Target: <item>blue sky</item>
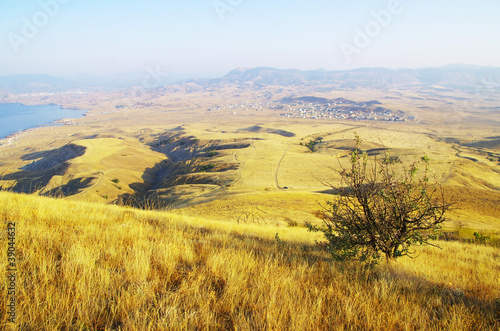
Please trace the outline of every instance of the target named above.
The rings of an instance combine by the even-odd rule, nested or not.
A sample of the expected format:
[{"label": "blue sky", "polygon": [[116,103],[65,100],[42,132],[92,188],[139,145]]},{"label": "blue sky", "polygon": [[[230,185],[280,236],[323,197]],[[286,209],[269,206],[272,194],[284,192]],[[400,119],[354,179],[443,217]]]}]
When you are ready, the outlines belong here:
[{"label": "blue sky", "polygon": [[108,73],[143,71],[148,67],[181,73],[201,73],[221,75],[236,67],[268,66],[281,68],[312,69],[322,68],[332,70],[363,67],[416,68],[459,63],[500,66],[500,2],[495,0],[466,1],[462,0],[361,0],[357,1],[317,0],[302,1],[296,0],[145,0],[141,1],[115,0],[45,0],[37,1],[0,0],[0,74],[45,73],[59,75],[78,73]]}]

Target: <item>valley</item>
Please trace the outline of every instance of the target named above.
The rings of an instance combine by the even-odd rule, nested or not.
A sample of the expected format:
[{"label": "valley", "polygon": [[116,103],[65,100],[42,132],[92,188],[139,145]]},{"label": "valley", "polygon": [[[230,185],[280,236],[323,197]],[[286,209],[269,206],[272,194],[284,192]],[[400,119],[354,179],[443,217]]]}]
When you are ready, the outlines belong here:
[{"label": "valley", "polygon": [[[485,229],[499,223],[500,172],[499,113],[490,110],[497,100],[461,92],[462,98],[454,96],[457,92],[434,90],[435,97],[430,99],[428,90],[408,89],[397,90],[357,89],[315,93],[314,88],[299,86],[270,86],[228,84],[204,89],[188,84],[148,90],[135,94],[130,91],[92,92],[85,96],[66,94],[43,95],[39,97],[13,95],[3,101],[33,103],[57,103],[63,106],[91,110],[82,118],[61,120],[62,126],[31,129],[4,140],[0,152],[1,189],[110,204],[140,204],[152,199],[160,206],[176,212],[193,215],[211,209],[210,218],[225,217],[216,206],[233,201],[243,210],[259,207],[262,220],[279,224],[286,219],[315,220],[313,214],[329,197],[331,186],[340,184],[339,169],[343,159],[353,147],[355,132],[364,140],[364,150],[375,155],[387,150],[406,164],[426,154],[429,158],[436,177],[460,203],[451,215],[450,223],[475,215],[473,219],[467,219],[468,224]],[[287,113],[298,114],[303,107],[322,109],[323,113],[352,114],[347,116],[282,116]],[[472,100],[481,105],[472,109],[463,101]],[[291,208],[286,217],[280,210]],[[391,112],[402,117],[387,117]],[[356,111],[367,115],[360,118]],[[483,204],[490,207],[477,210]],[[295,197],[302,197],[298,205]],[[282,201],[267,204],[274,199]]]},{"label": "valley", "polygon": [[[436,84],[399,84],[395,76],[372,75],[372,86],[346,78],[342,83],[304,81],[298,73],[240,69],[213,83],[192,82],[149,89],[86,90],[78,92],[4,93],[2,103],[57,104],[66,108],[89,109],[84,117],[62,119],[54,125],[25,130],[0,141],[0,210],[3,218],[16,226],[19,301],[17,324],[25,328],[112,330],[124,329],[319,330],[346,329],[401,330],[406,329],[497,330],[500,313],[499,288],[500,198],[500,118],[498,94]],[[388,152],[399,174],[426,155],[430,163],[429,179],[442,185],[445,200],[451,204],[440,235],[430,246],[413,245],[413,258],[382,260],[373,269],[356,262],[336,262],[326,250],[324,234],[307,231],[310,226],[321,226],[327,204],[339,198],[333,187],[345,186],[341,175],[355,149],[382,160]],[[0,311],[0,326],[11,326],[4,309]],[[6,286],[0,296],[6,302]],[[357,146],[356,135],[363,141]]]}]

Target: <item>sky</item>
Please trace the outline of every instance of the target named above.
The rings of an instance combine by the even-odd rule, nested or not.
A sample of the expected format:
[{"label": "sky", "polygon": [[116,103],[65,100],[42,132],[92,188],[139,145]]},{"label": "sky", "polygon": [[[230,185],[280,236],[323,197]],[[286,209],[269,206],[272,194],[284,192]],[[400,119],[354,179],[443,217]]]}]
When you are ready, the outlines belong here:
[{"label": "sky", "polygon": [[435,67],[456,63],[493,66],[500,67],[500,0],[360,0],[356,1],[316,0],[147,0],[140,1],[120,0],[0,0],[0,75],[17,74],[37,74],[68,75],[78,73],[101,74],[152,70],[180,73],[193,73],[220,76],[237,67],[270,67],[307,70],[317,69],[338,70],[367,67],[408,68]]}]

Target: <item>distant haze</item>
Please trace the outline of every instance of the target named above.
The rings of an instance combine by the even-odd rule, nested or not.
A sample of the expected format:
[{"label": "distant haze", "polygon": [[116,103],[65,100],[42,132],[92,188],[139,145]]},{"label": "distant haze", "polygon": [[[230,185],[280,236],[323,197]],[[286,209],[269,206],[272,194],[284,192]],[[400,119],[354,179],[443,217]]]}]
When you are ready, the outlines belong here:
[{"label": "distant haze", "polygon": [[249,87],[262,88],[269,85],[280,86],[292,86],[326,84],[332,84],[340,88],[401,88],[438,85],[444,87],[477,93],[481,91],[496,93],[500,91],[500,67],[479,66],[454,64],[436,68],[408,69],[366,68],[336,71],[317,70],[303,71],[295,69],[280,69],[268,67],[248,68],[237,68],[222,77],[209,78],[198,75],[187,75],[164,72],[158,73],[153,71],[145,73],[136,72],[104,75],[90,75],[82,74],[60,77],[44,74],[8,75],[0,76],[0,92],[15,93],[59,92],[79,89],[125,89],[129,88],[138,89],[161,88],[166,86],[187,83],[190,89],[202,89],[231,84],[236,84],[241,87]]},{"label": "distant haze", "polygon": [[482,0],[471,1],[459,0],[428,1],[390,0],[333,1],[329,0],[306,1],[292,0],[200,0],[180,1],[151,0],[147,1],[113,0],[104,1],[44,0],[0,1],[0,75],[19,74],[46,74],[62,76],[80,73],[92,74],[159,71],[220,76],[239,66],[262,67],[339,70],[364,67],[408,68],[437,67],[452,63],[460,63],[500,67],[500,19],[500,1]]}]

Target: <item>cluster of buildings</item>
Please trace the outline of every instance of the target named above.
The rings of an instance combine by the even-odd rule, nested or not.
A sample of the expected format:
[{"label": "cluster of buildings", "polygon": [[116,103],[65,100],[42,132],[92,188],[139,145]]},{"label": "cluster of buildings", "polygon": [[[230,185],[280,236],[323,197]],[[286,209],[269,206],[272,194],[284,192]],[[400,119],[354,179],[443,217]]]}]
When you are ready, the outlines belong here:
[{"label": "cluster of buildings", "polygon": [[265,109],[272,109],[274,106],[274,104],[270,102],[260,103],[242,102],[244,103],[239,103],[227,105],[220,104],[220,105],[213,106],[212,108],[208,109],[208,111],[229,110],[239,110],[243,109],[250,110],[262,111]]},{"label": "cluster of buildings", "polygon": [[236,114],[236,110],[262,111],[266,109],[276,111],[281,117],[294,118],[323,119],[361,120],[382,121],[414,121],[415,117],[411,116],[400,110],[395,111],[382,107],[380,102],[376,101],[361,102],[359,103],[342,98],[331,100],[313,97],[303,97],[295,99],[287,98],[279,100],[268,100],[261,102],[245,102],[226,105],[218,104],[207,111],[228,110]]},{"label": "cluster of buildings", "polygon": [[325,99],[315,98],[319,101],[287,100],[283,100],[284,104],[279,115],[283,117],[295,118],[328,119],[370,120],[379,121],[408,121],[414,119],[414,116],[409,116],[401,110],[395,111],[381,107],[379,101],[374,101],[358,103],[345,99],[327,100],[330,102],[325,102]]}]

